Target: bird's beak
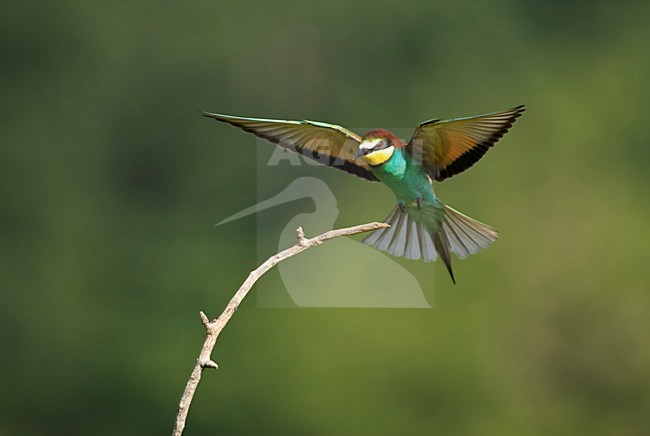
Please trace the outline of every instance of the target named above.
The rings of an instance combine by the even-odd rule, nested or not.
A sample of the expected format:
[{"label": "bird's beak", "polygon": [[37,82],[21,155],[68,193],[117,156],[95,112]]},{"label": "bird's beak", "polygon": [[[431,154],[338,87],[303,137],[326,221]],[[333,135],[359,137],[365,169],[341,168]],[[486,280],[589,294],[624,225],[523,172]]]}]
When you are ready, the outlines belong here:
[{"label": "bird's beak", "polygon": [[359,149],[355,155],[354,154],[353,160],[355,160],[360,157],[364,155],[365,153],[365,149],[361,148],[359,148]]}]

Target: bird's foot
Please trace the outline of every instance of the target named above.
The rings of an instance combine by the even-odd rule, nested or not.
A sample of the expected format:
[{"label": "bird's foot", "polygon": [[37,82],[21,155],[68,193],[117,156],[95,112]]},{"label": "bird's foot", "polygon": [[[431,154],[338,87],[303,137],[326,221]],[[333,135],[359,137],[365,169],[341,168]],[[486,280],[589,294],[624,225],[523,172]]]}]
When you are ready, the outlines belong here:
[{"label": "bird's foot", "polygon": [[421,209],[422,201],[422,197],[418,196],[416,200],[417,204],[418,211],[422,210]]},{"label": "bird's foot", "polygon": [[406,212],[406,208],[404,203],[399,202],[397,205],[402,213],[405,213]]}]

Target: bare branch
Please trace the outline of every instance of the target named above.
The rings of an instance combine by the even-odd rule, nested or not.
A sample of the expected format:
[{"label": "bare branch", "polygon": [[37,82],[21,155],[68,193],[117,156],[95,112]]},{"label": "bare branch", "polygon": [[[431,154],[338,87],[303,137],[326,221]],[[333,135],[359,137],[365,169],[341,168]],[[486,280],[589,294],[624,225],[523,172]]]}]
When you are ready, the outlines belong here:
[{"label": "bare branch", "polygon": [[217,338],[257,280],[269,270],[282,261],[298,254],[307,249],[321,244],[329,239],[356,234],[378,229],[389,227],[387,223],[374,222],[347,228],[332,230],[312,238],[306,238],[303,230],[300,226],[296,231],[298,241],[295,245],[272,256],[250,274],[230,301],[221,315],[217,319],[210,321],[204,312],[200,311],[200,318],[206,330],[206,337],[195,366],[187,383],[181,398],[175,424],[172,435],[177,436],[182,435],[191,403],[196,390],[201,379],[202,373],[205,368],[212,368],[217,369],[218,365],[210,358],[217,341]]}]

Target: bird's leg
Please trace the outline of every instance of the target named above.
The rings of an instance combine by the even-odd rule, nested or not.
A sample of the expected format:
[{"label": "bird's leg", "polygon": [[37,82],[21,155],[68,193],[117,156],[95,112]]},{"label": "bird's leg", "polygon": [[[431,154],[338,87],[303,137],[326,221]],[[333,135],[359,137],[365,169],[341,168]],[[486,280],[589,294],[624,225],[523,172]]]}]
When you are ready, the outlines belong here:
[{"label": "bird's leg", "polygon": [[418,196],[416,200],[417,204],[418,211],[422,210],[421,209],[422,201],[422,197],[420,196]]},{"label": "bird's leg", "polygon": [[399,204],[397,204],[401,212],[404,213],[406,212],[406,208],[404,203],[400,202],[397,203]]}]

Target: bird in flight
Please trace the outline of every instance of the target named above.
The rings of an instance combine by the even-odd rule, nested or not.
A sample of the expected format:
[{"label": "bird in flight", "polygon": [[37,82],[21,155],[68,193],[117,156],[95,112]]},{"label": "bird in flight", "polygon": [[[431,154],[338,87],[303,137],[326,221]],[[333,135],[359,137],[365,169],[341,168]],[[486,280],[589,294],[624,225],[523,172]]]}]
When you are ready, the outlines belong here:
[{"label": "bird in flight", "polygon": [[463,259],[491,245],[498,237],[497,230],[465,215],[444,204],[434,193],[433,181],[439,182],[462,172],[477,162],[512,126],[526,108],[521,105],[508,110],[470,117],[446,120],[434,119],[420,123],[409,142],[405,143],[388,130],[382,129],[371,130],[362,136],[340,126],[322,122],[303,120],[298,121],[241,117],[202,112],[204,116],[226,123],[323,164],[342,170],[373,182],[382,182],[390,188],[397,200],[397,204],[385,220],[390,228],[376,230],[365,239],[364,243],[398,257],[433,261],[440,257],[455,284],[451,261],[451,251]]}]

